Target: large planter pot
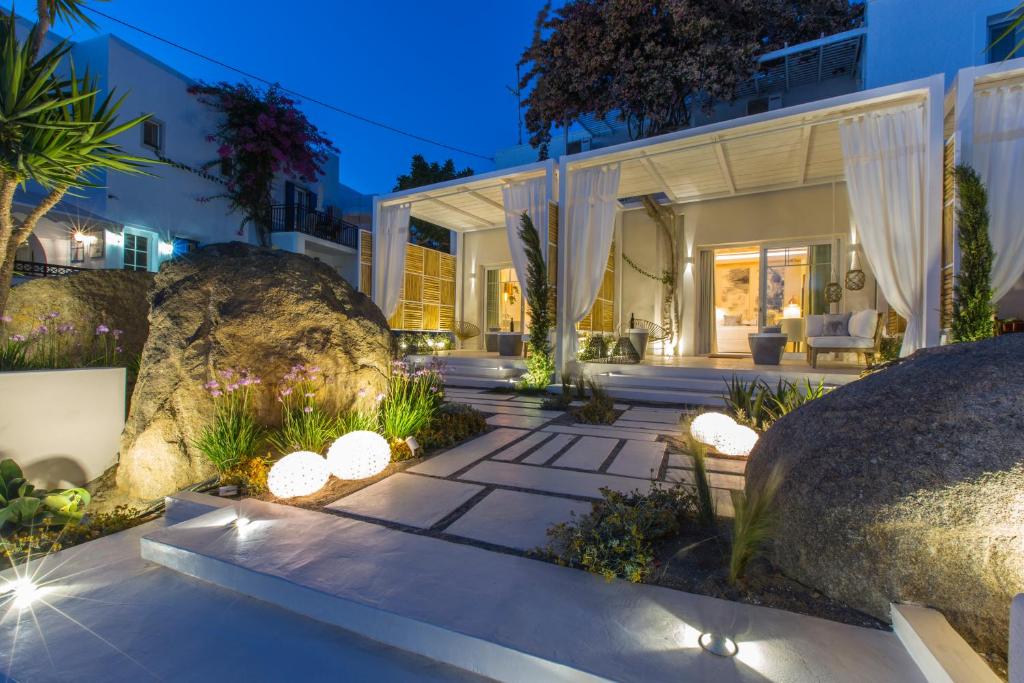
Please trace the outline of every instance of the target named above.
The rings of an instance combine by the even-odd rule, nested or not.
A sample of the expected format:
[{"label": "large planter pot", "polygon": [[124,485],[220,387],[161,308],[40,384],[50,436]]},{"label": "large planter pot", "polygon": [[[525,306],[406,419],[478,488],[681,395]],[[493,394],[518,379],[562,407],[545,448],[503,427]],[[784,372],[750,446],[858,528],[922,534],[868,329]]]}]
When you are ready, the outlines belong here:
[{"label": "large planter pot", "polygon": [[126,372],[124,368],[75,369],[7,372],[0,373],[0,457],[14,459],[21,467],[30,482],[44,488],[80,486],[98,477],[116,461],[121,433],[125,423]]}]

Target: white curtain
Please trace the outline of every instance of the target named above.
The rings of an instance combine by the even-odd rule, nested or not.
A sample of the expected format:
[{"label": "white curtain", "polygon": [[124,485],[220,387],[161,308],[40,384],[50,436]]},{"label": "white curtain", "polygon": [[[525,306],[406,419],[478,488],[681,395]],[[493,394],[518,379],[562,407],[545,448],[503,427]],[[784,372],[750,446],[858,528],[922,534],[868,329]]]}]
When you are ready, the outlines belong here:
[{"label": "white curtain", "polygon": [[[566,283],[569,324],[573,326],[585,317],[593,305],[602,283],[614,234],[620,173],[619,163],[575,171],[569,177],[569,202],[564,243],[567,272]],[[574,346],[577,335],[569,333],[569,338]]]},{"label": "white curtain", "polygon": [[410,203],[380,207],[377,217],[376,231],[373,237],[373,275],[372,298],[388,319],[393,315],[398,305],[400,292],[403,284],[406,248],[409,236]]},{"label": "white curtain", "polygon": [[860,115],[839,124],[848,192],[854,218],[866,259],[886,300],[908,323],[900,354],[906,356],[924,345],[922,322],[924,314],[925,276],[923,227],[926,166],[926,133],[923,107],[915,106]]},{"label": "white curtain", "polygon": [[527,213],[541,237],[541,244],[546,243],[544,237],[547,231],[547,211],[546,178],[541,177],[506,185],[502,189],[507,235],[514,268],[522,291],[525,291],[527,274],[527,258],[524,246],[519,234],[522,213]]},{"label": "white curtain", "polygon": [[989,233],[995,255],[991,276],[992,289],[996,302],[1008,293],[1024,274],[1024,195],[1022,181],[1024,177],[1024,85],[998,87],[975,94],[973,154],[974,166],[984,183],[988,194],[990,220]]}]

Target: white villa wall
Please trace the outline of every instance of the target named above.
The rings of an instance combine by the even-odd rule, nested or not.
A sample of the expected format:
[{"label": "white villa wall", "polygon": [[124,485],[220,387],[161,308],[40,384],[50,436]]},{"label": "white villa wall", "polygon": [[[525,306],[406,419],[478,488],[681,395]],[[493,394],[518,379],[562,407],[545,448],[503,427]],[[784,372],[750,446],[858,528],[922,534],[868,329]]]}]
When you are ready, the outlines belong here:
[{"label": "white villa wall", "polygon": [[99,476],[115,462],[125,418],[125,370],[121,368],[92,368],[86,369],[33,371],[0,373],[0,458],[12,458],[19,464],[31,482],[45,488],[79,486]]},{"label": "white villa wall", "polygon": [[987,63],[988,31],[988,18],[1011,11],[1019,4],[1018,0],[868,0],[866,20],[868,34],[865,61],[866,88],[874,88],[924,77],[943,72],[948,86],[960,68]]},{"label": "white villa wall", "polygon": [[462,319],[484,329],[485,290],[486,286],[485,271],[488,267],[511,264],[511,256],[506,229],[502,227],[493,229],[463,233],[461,243],[462,253],[457,256],[461,265],[462,275],[458,284],[457,298],[461,303]]},{"label": "white villa wall", "polygon": [[[790,241],[839,240],[839,248],[833,253],[834,275],[841,281],[849,267],[850,211],[844,183],[834,185],[826,185],[685,204],[678,207],[688,239],[692,241],[695,266],[698,252],[704,248],[732,245],[786,243]],[[632,312],[637,318],[660,321],[660,302],[659,285],[624,263],[620,268],[621,294],[617,309],[625,321]],[[657,270],[657,228],[642,209],[625,211],[622,220],[622,245],[630,258],[646,269]],[[876,307],[876,287],[870,268],[861,257],[860,265],[867,275],[865,287],[858,291],[845,290],[838,311],[852,311]],[[696,286],[684,276],[684,308],[687,322],[682,351],[692,353],[692,341],[695,334]],[[877,306],[884,307],[884,301],[879,293]]]}]

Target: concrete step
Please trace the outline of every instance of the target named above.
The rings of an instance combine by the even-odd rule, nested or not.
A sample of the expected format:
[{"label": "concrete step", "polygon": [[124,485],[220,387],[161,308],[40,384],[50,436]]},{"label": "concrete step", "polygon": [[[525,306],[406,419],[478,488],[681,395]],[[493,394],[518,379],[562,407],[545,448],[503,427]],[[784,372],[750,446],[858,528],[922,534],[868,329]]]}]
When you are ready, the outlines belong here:
[{"label": "concrete step", "polygon": [[716,394],[723,394],[726,390],[726,382],[723,378],[713,379],[707,379],[688,377],[666,376],[638,376],[620,373],[610,372],[590,375],[604,387],[640,387],[654,389],[679,390]]},{"label": "concrete step", "polygon": [[721,395],[706,392],[677,389],[653,389],[637,386],[610,386],[606,388],[609,394],[616,399],[676,405],[686,405],[716,407],[722,407],[724,403]]},{"label": "concrete step", "polygon": [[[702,680],[729,683],[754,680],[921,681],[921,677],[896,636],[768,608],[725,601],[649,585],[605,580],[582,571],[311,510],[248,500],[239,509],[221,509],[147,535],[141,541],[141,557],[166,568],[285,609],[490,678],[505,681],[629,681]],[[697,641],[707,631],[732,637],[740,648],[735,660],[704,652]],[[241,513],[247,524],[235,524]]]}]

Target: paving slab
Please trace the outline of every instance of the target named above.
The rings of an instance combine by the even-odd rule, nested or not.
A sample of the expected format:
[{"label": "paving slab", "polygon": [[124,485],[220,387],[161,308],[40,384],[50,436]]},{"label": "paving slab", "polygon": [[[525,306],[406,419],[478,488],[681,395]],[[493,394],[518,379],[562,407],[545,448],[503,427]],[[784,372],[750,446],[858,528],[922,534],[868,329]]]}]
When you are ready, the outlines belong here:
[{"label": "paving slab", "polygon": [[591,503],[565,498],[499,489],[491,492],[443,531],[447,533],[510,548],[527,551],[545,546],[548,542],[547,529],[554,524],[570,520],[573,513],[580,515],[590,511]]},{"label": "paving slab", "polygon": [[633,421],[661,423],[665,424],[678,425],[684,412],[680,410],[654,410],[643,408],[631,408],[621,417]]},{"label": "paving slab", "polygon": [[679,430],[678,426],[670,424],[634,421],[621,418],[614,422],[612,426],[625,429],[646,431],[661,435],[679,435]]},{"label": "paving slab", "polygon": [[667,444],[663,442],[658,442],[627,440],[608,468],[607,473],[619,475],[650,479],[658,478]]},{"label": "paving slab", "polygon": [[650,431],[632,430],[606,425],[593,425],[578,424],[574,425],[550,425],[544,428],[544,431],[550,431],[558,433],[582,435],[587,436],[600,436],[610,438],[621,438],[653,441],[657,439],[657,434]]},{"label": "paving slab", "polygon": [[[624,404],[617,403],[613,404],[613,410],[627,410],[632,407],[628,404]],[[573,407],[581,407],[586,405],[587,401],[581,400],[574,400],[569,404]]]},{"label": "paving slab", "polygon": [[601,498],[600,489],[606,487],[626,494],[635,490],[647,491],[651,484],[638,479],[597,473],[585,472],[492,461],[483,461],[461,475],[459,479],[478,483],[498,485],[536,491],[591,498]]},{"label": "paving slab", "polygon": [[327,505],[328,509],[347,512],[364,517],[398,523],[419,528],[429,528],[448,515],[481,491],[483,487],[452,481],[403,473],[398,473]]},{"label": "paving slab", "polygon": [[509,461],[515,460],[523,454],[550,438],[552,434],[541,432],[534,432],[525,438],[498,452],[491,456],[494,460]]},{"label": "paving slab", "polygon": [[541,417],[552,419],[559,417],[563,414],[562,411],[549,410],[545,410],[520,404],[514,404],[510,402],[502,403],[485,403],[474,401],[468,404],[477,410],[484,413],[518,415]]},{"label": "paving slab", "polygon": [[535,404],[543,404],[547,399],[546,397],[536,396],[515,396],[512,401],[524,403]]},{"label": "paving slab", "polygon": [[[706,466],[709,471],[713,471],[736,474],[744,474],[745,472],[747,461],[743,460],[713,457],[709,456],[705,458]],[[693,457],[689,454],[677,453],[671,453],[669,456],[668,466],[675,468],[693,469],[694,465]]]},{"label": "paving slab", "polygon": [[423,474],[440,477],[447,477],[473,463],[489,455],[500,448],[527,434],[526,430],[519,429],[501,428],[495,430],[440,454],[432,457],[420,464],[410,467],[408,471]]},{"label": "paving slab", "polygon": [[597,471],[618,444],[620,440],[609,438],[584,436],[575,443],[562,455],[551,464],[560,467]]},{"label": "paving slab", "polygon": [[[710,485],[715,488],[738,490],[744,490],[745,477],[738,475],[721,473],[710,471],[708,473],[708,480]],[[675,483],[678,482],[690,484],[694,483],[694,472],[691,470],[669,468],[666,472],[666,481]]]},{"label": "paving slab", "polygon": [[[226,508],[148,535],[141,542],[142,556],[151,562],[299,614],[499,680],[713,681],[720,683],[779,681],[893,681],[920,683],[925,679],[894,633],[856,627],[758,606],[736,603],[655,586],[605,580],[579,570],[299,508],[255,501],[246,511],[251,523],[240,530],[232,525],[237,513]],[[698,634],[711,631],[731,636],[739,644],[736,658],[720,658],[700,649]]]},{"label": "paving slab", "polygon": [[527,429],[537,429],[544,426],[551,421],[551,418],[529,416],[504,414],[499,413],[491,416],[486,419],[487,423],[493,426],[509,427]]},{"label": "paving slab", "polygon": [[505,401],[509,400],[514,396],[511,394],[497,394],[481,390],[446,388],[445,393],[446,398],[474,399],[488,401]]},{"label": "paving slab", "polygon": [[533,465],[545,465],[553,456],[572,442],[575,436],[566,434],[558,434],[524,459],[523,462]]}]

